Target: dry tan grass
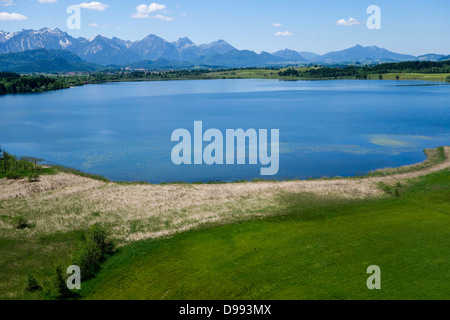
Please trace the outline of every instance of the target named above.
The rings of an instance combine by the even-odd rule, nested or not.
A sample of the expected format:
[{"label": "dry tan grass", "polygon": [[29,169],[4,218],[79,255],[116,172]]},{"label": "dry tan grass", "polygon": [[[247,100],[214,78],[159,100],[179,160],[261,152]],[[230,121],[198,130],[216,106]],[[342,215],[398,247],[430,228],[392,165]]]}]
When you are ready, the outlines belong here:
[{"label": "dry tan grass", "polygon": [[19,231],[15,230],[10,222],[16,216],[23,216],[36,225],[32,228],[21,232],[21,236],[43,235],[85,228],[94,223],[99,222],[109,225],[113,231],[113,237],[124,243],[143,239],[159,237],[194,228],[202,224],[214,222],[221,223],[252,218],[282,211],[283,206],[278,197],[282,192],[297,193],[312,193],[317,195],[347,198],[365,198],[382,196],[383,192],[377,187],[377,183],[382,182],[389,184],[424,175],[450,167],[450,147],[445,147],[446,160],[439,164],[423,170],[383,177],[373,177],[341,179],[327,179],[307,181],[260,182],[221,184],[186,185],[182,184],[164,185],[127,185],[103,182],[66,173],[44,176],[36,183],[30,183],[26,180],[12,181],[4,179],[0,180],[0,219],[0,235],[15,236]]}]

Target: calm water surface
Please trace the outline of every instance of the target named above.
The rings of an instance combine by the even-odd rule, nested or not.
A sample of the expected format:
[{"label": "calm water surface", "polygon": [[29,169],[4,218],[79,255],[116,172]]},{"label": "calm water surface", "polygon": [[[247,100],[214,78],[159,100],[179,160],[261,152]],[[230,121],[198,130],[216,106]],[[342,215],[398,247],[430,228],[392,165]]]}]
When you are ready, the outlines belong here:
[{"label": "calm water surface", "polygon": [[94,85],[38,94],[0,96],[0,144],[12,154],[42,158],[50,162],[105,176],[113,180],[161,182],[182,181],[228,181],[259,178],[259,167],[246,165],[178,166],[172,164],[170,154],[174,144],[170,141],[174,129],[185,128],[193,132],[193,122],[201,119],[205,130],[209,128],[225,129],[280,129],[280,169],[276,179],[331,176],[346,176],[363,174],[375,169],[416,163],[425,159],[422,149],[450,144],[450,85],[417,81],[361,81],[353,80],[285,82],[274,80],[207,80],[195,81],[120,83]]}]

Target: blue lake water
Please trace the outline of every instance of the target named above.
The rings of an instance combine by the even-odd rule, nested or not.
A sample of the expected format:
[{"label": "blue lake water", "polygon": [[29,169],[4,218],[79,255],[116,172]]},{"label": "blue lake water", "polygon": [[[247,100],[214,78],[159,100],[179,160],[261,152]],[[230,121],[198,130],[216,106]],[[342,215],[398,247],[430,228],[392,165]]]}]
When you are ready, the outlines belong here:
[{"label": "blue lake water", "polygon": [[280,129],[280,167],[276,179],[358,175],[380,168],[412,164],[425,160],[423,149],[450,144],[450,84],[416,81],[365,81],[351,80],[290,82],[273,80],[204,80],[194,81],[147,82],[94,85],[38,94],[11,95],[0,97],[0,144],[10,153],[23,156],[34,156],[50,162],[105,176],[113,180],[160,182],[183,181],[227,181],[260,178],[260,167],[252,165],[174,165],[171,160],[171,150],[177,144],[170,141],[174,129],[183,128],[193,132],[194,121],[202,120],[204,129],[217,128],[223,132],[227,129]]}]

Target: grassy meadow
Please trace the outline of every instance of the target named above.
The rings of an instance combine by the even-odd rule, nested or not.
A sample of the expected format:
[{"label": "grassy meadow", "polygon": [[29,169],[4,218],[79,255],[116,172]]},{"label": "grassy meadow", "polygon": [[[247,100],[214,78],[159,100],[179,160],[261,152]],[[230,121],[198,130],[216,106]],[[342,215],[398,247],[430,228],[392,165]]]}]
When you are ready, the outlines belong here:
[{"label": "grassy meadow", "polygon": [[[185,184],[160,185],[123,184],[93,179],[75,171],[40,175],[41,182],[29,182],[25,180],[0,180],[0,189],[11,193],[0,196],[0,299],[53,299],[49,292],[54,284],[56,265],[69,266],[73,261],[74,254],[91,226],[100,222],[109,232],[110,236],[118,246],[115,253],[101,264],[101,269],[92,279],[83,282],[78,298],[85,299],[448,299],[450,290],[450,201],[450,172],[448,164],[448,148],[427,149],[428,160],[415,166],[377,171],[366,177],[301,181],[195,185]],[[369,265],[377,265],[381,267],[382,289],[373,291],[366,289],[366,270]],[[28,273],[36,278],[42,289],[30,291],[24,290]]]},{"label": "grassy meadow", "polygon": [[[120,248],[115,256],[106,262],[98,275],[83,286],[84,299],[448,299],[450,290],[450,201],[450,170],[445,170],[416,180],[402,191],[400,197],[392,197],[375,200],[333,200],[305,194],[301,195],[285,194],[280,199],[287,208],[277,216],[207,229],[178,234],[171,238],[142,241]],[[369,265],[377,265],[381,267],[382,289],[373,291],[367,289],[366,284],[367,277],[366,270]]]},{"label": "grassy meadow", "polygon": [[[288,76],[280,77],[279,72],[287,69],[278,70],[253,68],[255,69],[222,70],[220,71],[213,71],[203,75],[202,78],[207,79],[271,79],[294,80],[331,80],[336,79],[333,77],[329,78],[323,77],[318,77],[310,78],[307,76]],[[450,78],[450,73],[421,73],[400,72],[396,73],[371,73],[367,74],[367,80],[380,80],[380,75],[382,76],[382,80],[411,80],[434,81],[446,82],[449,76]],[[296,67],[295,70],[302,72],[312,70],[320,70],[320,67]],[[344,76],[336,78],[340,79],[354,79],[354,77],[347,77]]]},{"label": "grassy meadow", "polygon": [[[449,77],[450,73],[438,73],[434,74],[418,73],[385,73],[387,74],[382,74],[383,79],[386,80],[397,80],[397,76],[399,77],[398,80],[413,80],[434,81],[446,81],[447,77]],[[370,74],[369,76],[368,74],[368,79],[376,80],[379,79],[379,74]]]}]

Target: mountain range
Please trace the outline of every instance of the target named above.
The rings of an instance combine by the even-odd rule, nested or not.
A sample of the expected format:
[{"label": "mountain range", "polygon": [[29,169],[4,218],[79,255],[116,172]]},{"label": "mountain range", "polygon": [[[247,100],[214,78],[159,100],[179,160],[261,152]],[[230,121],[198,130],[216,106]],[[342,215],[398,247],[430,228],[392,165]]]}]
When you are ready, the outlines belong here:
[{"label": "mountain range", "polygon": [[[157,68],[167,66],[187,67],[192,66],[226,67],[254,67],[288,65],[298,63],[319,63],[323,64],[396,62],[400,61],[417,60],[439,61],[449,59],[449,56],[434,54],[423,55],[418,57],[410,55],[397,53],[375,46],[365,47],[358,45],[344,50],[327,53],[323,55],[305,51],[301,52],[287,49],[272,53],[264,52],[258,53],[247,50],[239,50],[222,39],[208,44],[196,45],[188,37],[181,38],[174,42],[170,42],[152,34],[139,41],[127,41],[115,37],[111,39],[99,35],[93,39],[75,38],[58,29],[44,28],[40,30],[24,30],[13,33],[0,31],[0,53],[3,57],[0,61],[0,70],[39,70],[39,64],[45,60],[49,68],[58,70],[51,65],[62,64],[64,70],[77,71],[81,68],[87,71],[97,69],[95,65],[106,66],[116,66],[138,68]],[[42,50],[23,56],[19,54],[38,49],[50,50],[47,57]],[[15,58],[22,62],[14,64]]]}]

